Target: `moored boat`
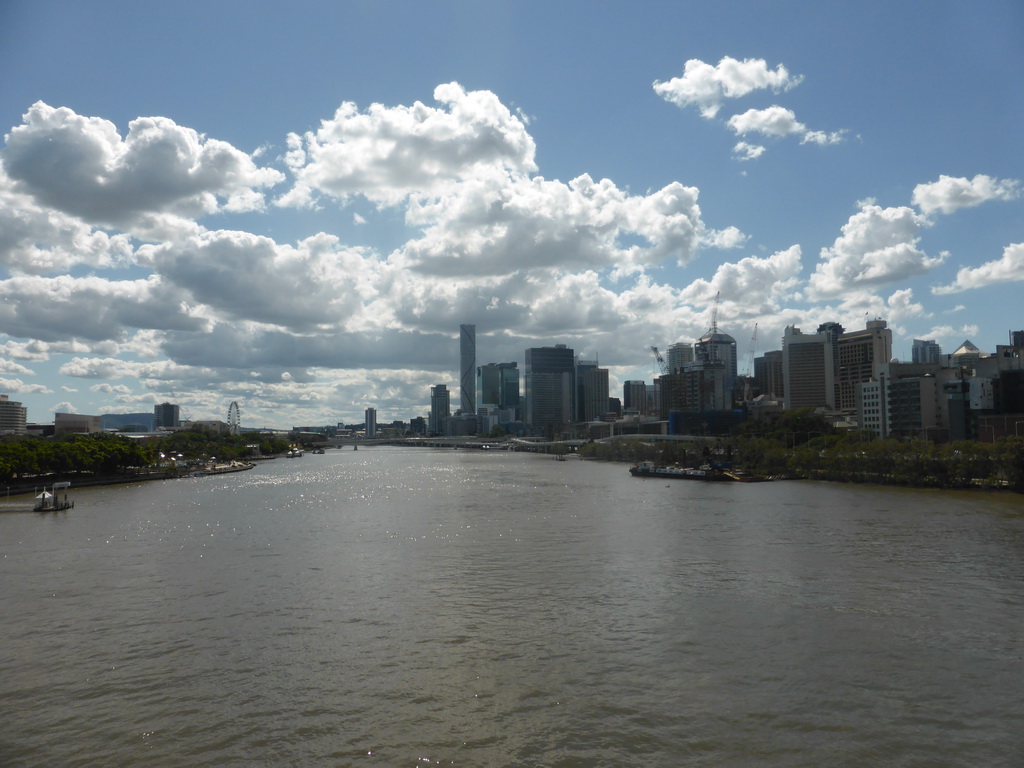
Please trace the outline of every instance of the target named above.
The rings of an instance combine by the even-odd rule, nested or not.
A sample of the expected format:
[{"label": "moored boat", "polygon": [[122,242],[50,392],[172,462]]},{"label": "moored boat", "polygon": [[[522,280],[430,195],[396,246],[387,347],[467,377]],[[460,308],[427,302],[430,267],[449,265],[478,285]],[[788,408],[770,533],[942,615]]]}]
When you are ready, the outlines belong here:
[{"label": "moored boat", "polygon": [[708,464],[697,467],[682,467],[678,465],[657,465],[650,461],[642,461],[630,468],[631,475],[635,477],[645,477],[708,481],[743,482],[762,482],[770,479],[752,475],[740,470],[728,469]]}]

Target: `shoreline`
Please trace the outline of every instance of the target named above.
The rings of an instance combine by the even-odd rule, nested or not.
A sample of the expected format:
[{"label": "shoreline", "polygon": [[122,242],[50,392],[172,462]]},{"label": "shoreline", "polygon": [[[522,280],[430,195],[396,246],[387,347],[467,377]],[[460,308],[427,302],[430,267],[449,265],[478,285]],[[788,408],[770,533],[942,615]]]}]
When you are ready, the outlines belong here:
[{"label": "shoreline", "polygon": [[[6,497],[0,503],[0,512],[11,511],[22,511],[27,506],[31,512],[35,502],[35,495],[47,486],[66,481],[71,483],[70,489],[119,485],[157,481],[182,479],[191,477],[229,474],[254,469],[256,464],[252,462],[237,462],[230,465],[216,465],[212,468],[179,474],[166,471],[141,473],[134,475],[124,475],[84,478],[79,476],[57,475],[47,476],[44,481],[42,478],[30,485],[25,483],[5,487]],[[14,498],[13,502],[8,500]]]}]

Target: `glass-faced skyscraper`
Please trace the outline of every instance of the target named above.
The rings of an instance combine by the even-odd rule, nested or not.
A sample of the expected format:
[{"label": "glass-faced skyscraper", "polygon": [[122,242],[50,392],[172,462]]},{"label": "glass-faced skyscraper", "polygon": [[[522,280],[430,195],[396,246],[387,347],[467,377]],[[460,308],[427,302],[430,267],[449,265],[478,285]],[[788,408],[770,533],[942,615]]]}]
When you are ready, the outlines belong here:
[{"label": "glass-faced skyscraper", "polygon": [[463,414],[476,414],[476,385],[475,376],[476,372],[475,357],[475,324],[462,324],[460,328],[460,388],[461,394],[460,409]]},{"label": "glass-faced skyscraper", "polygon": [[575,354],[573,349],[560,344],[553,347],[529,348],[525,352],[526,408],[526,421],[532,427],[542,429],[556,429],[574,420],[576,391],[575,378]]},{"label": "glass-faced skyscraper", "polygon": [[429,417],[428,430],[430,434],[446,435],[450,413],[450,394],[445,384],[439,384],[432,387],[430,391],[430,404],[431,408]]},{"label": "glass-faced skyscraper", "polygon": [[477,368],[477,373],[480,404],[497,405],[500,409],[517,411],[517,419],[520,405],[520,390],[519,373],[516,362],[494,364],[490,363]]}]

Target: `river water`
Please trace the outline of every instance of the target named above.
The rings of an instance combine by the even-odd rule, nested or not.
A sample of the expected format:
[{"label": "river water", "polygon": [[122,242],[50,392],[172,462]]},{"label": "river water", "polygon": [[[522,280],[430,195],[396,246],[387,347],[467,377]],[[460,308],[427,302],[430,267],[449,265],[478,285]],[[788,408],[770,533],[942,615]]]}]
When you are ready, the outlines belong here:
[{"label": "river water", "polygon": [[268,462],[241,474],[72,491],[77,508],[63,514],[0,514],[0,765],[7,766],[824,766],[1021,766],[1024,757],[1024,498],[1016,495],[938,492],[799,482],[746,485],[632,479],[624,465],[552,460],[538,455],[377,447]]}]

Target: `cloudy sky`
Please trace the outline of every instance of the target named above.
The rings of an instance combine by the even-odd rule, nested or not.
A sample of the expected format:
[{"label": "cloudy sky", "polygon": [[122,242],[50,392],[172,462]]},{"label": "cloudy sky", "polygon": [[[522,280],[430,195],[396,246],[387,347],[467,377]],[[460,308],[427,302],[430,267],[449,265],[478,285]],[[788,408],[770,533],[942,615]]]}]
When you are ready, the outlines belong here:
[{"label": "cloudy sky", "polygon": [[431,384],[457,385],[459,323],[477,324],[478,363],[523,360],[525,347],[564,343],[611,369],[613,383],[656,375],[649,347],[693,340],[707,329],[717,294],[719,328],[736,337],[743,372],[757,327],[756,353],[779,348],[784,327],[836,320],[852,330],[881,317],[894,329],[894,353],[909,360],[912,338],[936,339],[948,353],[968,338],[987,351],[1024,326],[1024,88],[1024,6],[1018,0],[824,3],[748,2],[337,2],[63,2],[8,0],[0,8],[0,392],[28,405],[30,421],[51,422],[55,411],[90,413],[151,411],[154,403],[175,400],[189,417],[224,419],[232,399],[241,405],[243,425],[281,427],[359,421],[369,405],[383,422],[426,414]]}]

